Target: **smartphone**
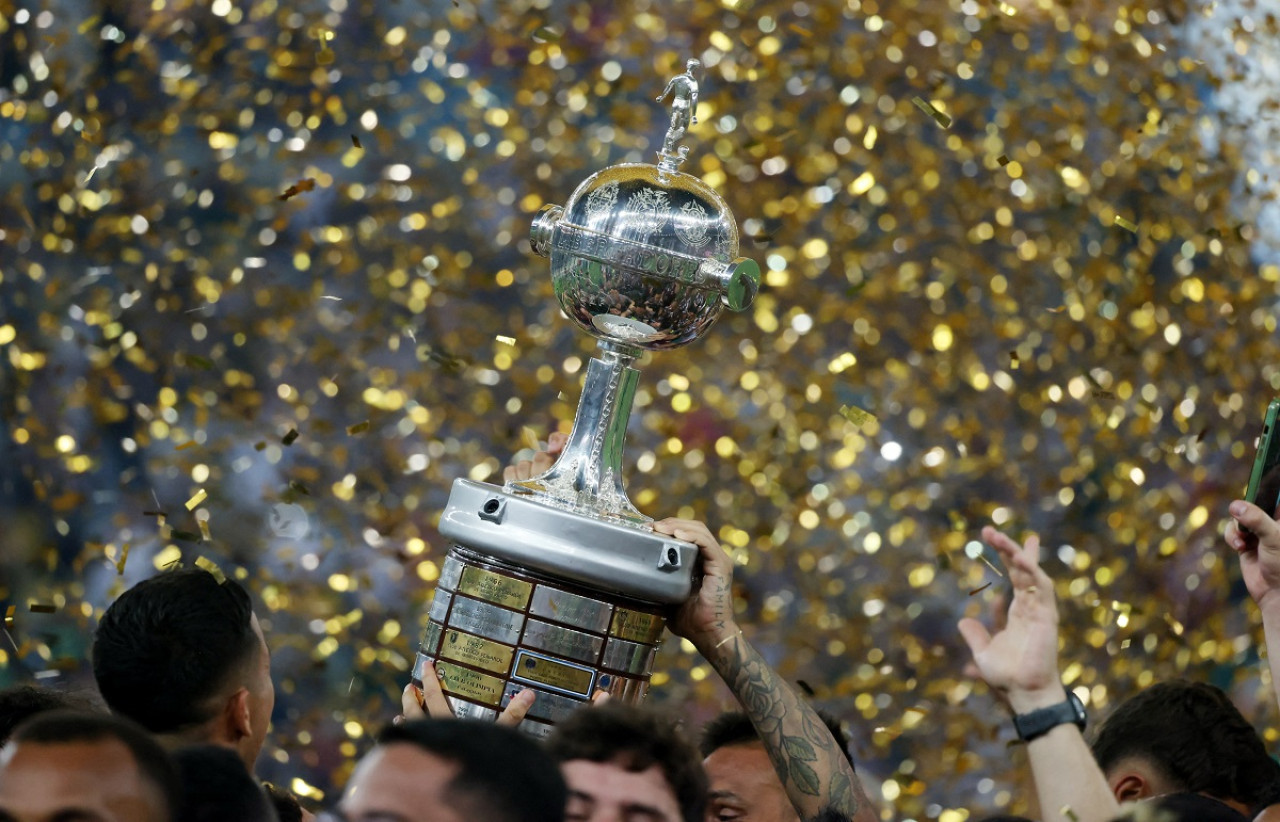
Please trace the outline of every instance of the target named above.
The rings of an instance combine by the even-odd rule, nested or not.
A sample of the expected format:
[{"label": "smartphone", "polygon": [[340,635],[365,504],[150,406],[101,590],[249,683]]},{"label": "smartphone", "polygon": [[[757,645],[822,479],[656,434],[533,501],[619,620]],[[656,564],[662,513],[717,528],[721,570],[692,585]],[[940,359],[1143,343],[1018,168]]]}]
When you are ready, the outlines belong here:
[{"label": "smartphone", "polygon": [[1246,500],[1260,507],[1274,517],[1280,501],[1280,438],[1280,433],[1277,429],[1277,420],[1280,415],[1280,397],[1271,401],[1266,412],[1263,429],[1258,441],[1257,450],[1245,496]]}]

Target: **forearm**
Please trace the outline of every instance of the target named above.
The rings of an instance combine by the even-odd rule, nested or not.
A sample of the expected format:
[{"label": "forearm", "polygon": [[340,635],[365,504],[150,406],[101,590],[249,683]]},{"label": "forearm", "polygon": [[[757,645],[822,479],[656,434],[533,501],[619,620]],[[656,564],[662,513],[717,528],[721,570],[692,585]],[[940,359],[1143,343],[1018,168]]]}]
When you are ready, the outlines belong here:
[{"label": "forearm", "polygon": [[[1079,727],[1066,722],[1027,743],[1027,752],[1043,822],[1108,822],[1119,814],[1119,806]],[[1019,715],[1062,702],[1064,692],[1060,685],[1049,688],[1040,688],[1033,691],[1016,691],[1009,694],[1010,707]]]},{"label": "forearm", "polygon": [[812,819],[829,808],[858,822],[872,822],[878,818],[852,768],[831,733],[814,710],[781,679],[735,627],[730,626],[723,637],[698,648],[734,694],[759,735],[792,804],[802,820]]},{"label": "forearm", "polygon": [[1267,657],[1271,675],[1271,681],[1273,692],[1277,699],[1277,704],[1280,704],[1280,598],[1270,597],[1260,607],[1262,614]]},{"label": "forearm", "polygon": [[1075,725],[1065,723],[1028,743],[1027,750],[1043,822],[1107,822],[1119,815],[1120,809],[1102,772],[1093,757],[1080,731]]}]

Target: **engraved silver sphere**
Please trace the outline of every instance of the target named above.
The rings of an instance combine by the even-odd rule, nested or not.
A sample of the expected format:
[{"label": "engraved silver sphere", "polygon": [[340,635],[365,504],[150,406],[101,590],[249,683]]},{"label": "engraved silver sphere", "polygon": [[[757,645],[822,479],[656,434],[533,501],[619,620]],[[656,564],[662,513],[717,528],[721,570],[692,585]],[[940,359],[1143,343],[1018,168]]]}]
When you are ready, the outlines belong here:
[{"label": "engraved silver sphere", "polygon": [[553,288],[565,313],[583,330],[602,340],[651,351],[683,346],[703,335],[725,307],[737,311],[749,306],[757,294],[761,270],[754,260],[737,257],[739,241],[737,225],[724,200],[701,180],[670,168],[634,163],[611,166],[591,176],[574,191],[565,206],[546,205],[535,220],[530,235],[534,252],[551,258]]}]

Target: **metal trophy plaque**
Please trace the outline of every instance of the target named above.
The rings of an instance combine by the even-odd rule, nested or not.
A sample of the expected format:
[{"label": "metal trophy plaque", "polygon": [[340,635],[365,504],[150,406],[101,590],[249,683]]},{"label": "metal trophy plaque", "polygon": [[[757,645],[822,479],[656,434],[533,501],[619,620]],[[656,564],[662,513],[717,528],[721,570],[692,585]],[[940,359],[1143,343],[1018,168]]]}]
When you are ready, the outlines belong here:
[{"label": "metal trophy plaque", "polygon": [[744,310],[757,294],[760,271],[754,260],[738,257],[738,226],[722,198],[701,180],[678,171],[689,150],[677,144],[696,115],[698,62],[690,59],[687,72],[672,79],[659,99],[671,98],[671,122],[656,165],[629,162],[607,168],[586,179],[563,206],[545,206],[532,224],[533,251],[550,259],[554,291],[564,312],[576,325],[599,340],[599,356],[590,360],[570,439],[555,464],[541,476],[500,487],[463,479],[456,480],[438,530],[453,543],[442,568],[412,676],[420,686],[424,662],[434,661],[446,697],[458,715],[492,720],[522,688],[535,688],[536,698],[521,729],[544,737],[554,724],[602,690],[623,701],[639,701],[647,690],[654,655],[665,626],[663,612],[690,595],[697,547],[652,531],[651,518],[635,510],[623,487],[621,465],[626,427],[639,374],[631,365],[644,352],[680,347],[704,335],[723,309]]}]

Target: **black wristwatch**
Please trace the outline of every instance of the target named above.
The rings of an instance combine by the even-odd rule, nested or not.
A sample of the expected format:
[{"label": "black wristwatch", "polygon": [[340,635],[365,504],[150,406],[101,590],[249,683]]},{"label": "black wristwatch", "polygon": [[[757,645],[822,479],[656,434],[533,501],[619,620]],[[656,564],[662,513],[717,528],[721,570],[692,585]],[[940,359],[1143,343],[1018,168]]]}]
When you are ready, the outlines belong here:
[{"label": "black wristwatch", "polygon": [[1086,727],[1087,717],[1082,702],[1073,692],[1067,691],[1065,700],[1055,705],[1034,710],[1024,714],[1017,714],[1012,718],[1018,736],[1025,742],[1029,742],[1045,734],[1060,725],[1069,723],[1074,724],[1083,731]]}]

